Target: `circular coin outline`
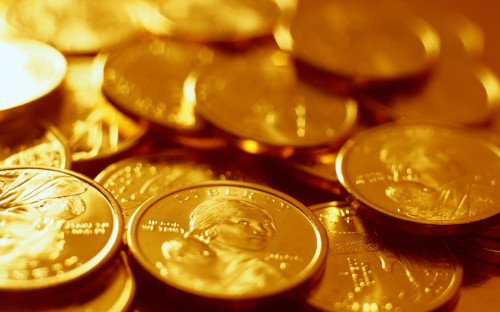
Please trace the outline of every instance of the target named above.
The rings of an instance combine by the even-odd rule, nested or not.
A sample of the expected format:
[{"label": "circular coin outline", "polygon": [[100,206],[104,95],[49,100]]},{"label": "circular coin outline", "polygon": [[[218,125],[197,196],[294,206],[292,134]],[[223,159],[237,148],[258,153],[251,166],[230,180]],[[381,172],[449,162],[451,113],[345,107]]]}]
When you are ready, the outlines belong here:
[{"label": "circular coin outline", "polygon": [[[238,301],[256,300],[274,297],[316,282],[323,271],[327,250],[326,232],[316,216],[303,204],[286,194],[271,188],[248,182],[232,181],[213,181],[199,183],[169,191],[147,201],[134,213],[129,221],[126,241],[133,257],[144,269],[156,279],[165,284],[188,294],[213,300]],[[252,294],[240,294],[220,293],[216,294],[193,289],[161,275],[159,269],[148,258],[141,249],[137,236],[139,223],[146,213],[156,205],[166,198],[177,200],[174,196],[181,196],[185,192],[200,191],[204,190],[208,191],[205,199],[218,192],[217,188],[226,188],[226,193],[217,195],[223,198],[238,197],[234,195],[236,188],[243,192],[247,192],[245,196],[255,197],[257,202],[269,201],[273,202],[277,200],[282,201],[269,209],[295,209],[313,230],[317,245],[306,267],[299,271],[299,273],[290,278],[291,282],[284,286],[275,286],[270,290],[256,291]],[[191,194],[198,203],[203,202],[203,196]],[[180,201],[192,199],[186,197]],[[190,206],[189,213],[194,209]],[[280,205],[286,205],[283,207],[279,208]],[[178,211],[179,206],[174,208]]]},{"label": "circular coin outline", "polygon": [[[385,190],[376,188],[369,193],[360,191],[358,185],[366,185],[372,182],[391,182],[391,178],[386,173],[392,174],[389,170],[385,171],[382,161],[365,156],[381,152],[373,145],[381,145],[395,136],[395,132],[403,133],[406,141],[411,140],[410,136],[414,131],[415,127],[424,127],[436,136],[438,130],[444,131],[446,138],[442,141],[449,140],[453,136],[457,137],[470,143],[474,143],[478,146],[484,146],[490,157],[496,157],[500,165],[500,148],[484,137],[470,129],[450,124],[433,122],[408,122],[396,122],[388,123],[367,129],[349,140],[341,147],[335,164],[338,177],[340,182],[354,200],[354,204],[363,209],[376,221],[390,225],[402,230],[423,234],[451,235],[476,230],[481,224],[491,222],[499,212],[492,209],[477,216],[452,220],[433,220],[426,218],[411,217],[397,211],[401,206],[395,201],[391,202],[390,197],[386,195]],[[352,161],[352,153],[364,154],[364,161],[360,164],[376,170],[372,174],[356,181],[357,177],[353,177],[351,172],[354,167],[347,164]],[[479,173],[474,173],[475,181],[482,178]],[[385,206],[379,202],[382,194],[387,197],[382,200]],[[360,143],[370,143],[371,147],[366,145],[361,146]],[[403,142],[403,136],[399,136],[399,142]],[[412,182],[411,178],[407,180],[401,182]],[[467,146],[468,151],[475,148]],[[359,176],[368,172],[360,172]],[[373,200],[375,195],[380,197]],[[495,169],[499,171],[499,165]]]},{"label": "circular coin outline", "polygon": [[[111,261],[119,251],[123,243],[123,231],[124,227],[119,208],[119,204],[109,192],[103,187],[88,177],[77,172],[66,169],[62,169],[45,166],[10,166],[0,168],[0,172],[30,170],[42,172],[53,172],[61,174],[67,177],[73,177],[84,183],[95,191],[95,194],[89,194],[86,198],[87,202],[101,196],[101,200],[108,203],[110,218],[112,222],[112,228],[109,235],[109,239],[104,243],[102,248],[97,251],[95,255],[85,262],[68,271],[47,277],[28,280],[29,279],[21,280],[6,279],[0,280],[0,288],[3,291],[24,291],[39,290],[59,287],[63,287],[65,284],[72,283],[92,275]],[[99,215],[102,213],[97,210],[101,208],[96,206],[94,214]],[[88,203],[86,207],[95,207]]]}]

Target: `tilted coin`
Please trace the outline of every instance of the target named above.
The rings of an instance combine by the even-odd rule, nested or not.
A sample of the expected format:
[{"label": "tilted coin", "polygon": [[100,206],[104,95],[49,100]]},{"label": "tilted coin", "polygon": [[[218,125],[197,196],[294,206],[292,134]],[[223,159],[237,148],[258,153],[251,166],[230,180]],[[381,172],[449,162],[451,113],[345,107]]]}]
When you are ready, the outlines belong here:
[{"label": "tilted coin", "polygon": [[489,120],[500,107],[500,83],[496,74],[486,66],[478,62],[465,62],[460,58],[443,58],[437,65],[421,88],[408,94],[401,94],[381,100],[373,99],[359,102],[367,106],[377,115],[388,120],[396,120],[401,119],[444,122],[465,125],[481,124]]},{"label": "tilted coin", "polygon": [[0,165],[5,166],[28,165],[49,166],[64,169],[69,169],[71,164],[71,155],[68,144],[60,133],[58,129],[47,121],[26,119],[26,120],[19,119],[14,121],[4,121],[2,124],[3,131],[0,135]]},{"label": "tilted coin", "polygon": [[265,184],[258,174],[259,170],[257,162],[247,161],[226,151],[222,159],[219,152],[210,153],[177,148],[163,152],[127,158],[112,164],[105,168],[95,177],[95,181],[104,186],[117,199],[126,223],[130,219],[131,215],[147,200],[168,190],[204,181],[223,180],[235,180]]},{"label": "tilted coin", "polygon": [[351,80],[352,86],[362,88],[373,82],[397,80],[416,76],[428,70],[436,62],[440,48],[439,36],[429,24],[399,3],[389,1],[374,3],[367,1],[300,1],[294,13],[283,17],[274,32],[276,40],[282,49],[290,52],[296,59],[321,71]]},{"label": "tilted coin", "polygon": [[21,291],[42,290],[67,284],[89,276],[105,265],[117,252],[121,245],[123,226],[117,202],[104,188],[83,175],[67,170],[45,167],[5,167],[0,170],[0,291]]},{"label": "tilted coin", "polygon": [[9,24],[20,33],[31,38],[36,39],[49,44],[66,54],[83,54],[96,53],[103,49],[109,48],[131,39],[138,34],[139,29],[132,19],[123,3],[119,1],[96,2],[91,0],[73,1],[45,0],[47,1],[19,0],[14,2],[8,7],[6,16]]},{"label": "tilted coin", "polygon": [[340,182],[365,211],[376,220],[385,222],[402,230],[417,232],[423,234],[450,234],[468,232],[478,229],[481,224],[492,221],[500,211],[498,204],[500,200],[498,180],[500,175],[500,149],[489,141],[476,133],[467,129],[443,124],[406,122],[408,123],[393,123],[371,128],[350,139],[340,150],[336,164],[337,172]]},{"label": "tilted coin", "polygon": [[139,264],[158,280],[196,299],[222,301],[231,304],[258,302],[267,298],[292,293],[302,287],[309,288],[322,272],[327,249],[325,232],[318,220],[307,207],[285,194],[269,188],[249,183],[232,181],[220,182],[202,183],[178,189],[154,198],[144,204],[134,214],[128,224],[127,239],[132,254]]},{"label": "tilted coin", "polygon": [[112,105],[101,92],[102,78],[102,68],[105,58],[104,54],[97,57],[74,57],[68,58],[68,72],[62,85],[64,93],[61,99],[60,110],[56,115],[51,117],[58,128],[69,143],[74,163],[80,162],[91,161],[113,156],[128,149],[137,143],[146,134],[147,126],[145,122],[137,122],[123,114]]},{"label": "tilted coin", "polygon": [[307,298],[307,304],[323,311],[430,311],[452,306],[459,294],[463,273],[463,268],[443,241],[436,239],[417,237],[409,235],[400,236],[391,231],[384,232],[363,218],[348,202],[331,202],[309,206],[323,224],[328,234],[329,243],[326,270],[322,280]]},{"label": "tilted coin", "polygon": [[48,45],[38,41],[28,39],[12,38],[8,39],[0,39],[0,59],[1,65],[0,76],[0,80],[2,87],[2,92],[0,92],[0,121],[17,117],[27,112],[34,110],[35,101],[52,92],[61,84],[66,73],[67,66],[65,58],[59,51]]},{"label": "tilted coin", "polygon": [[195,86],[196,104],[195,109],[203,118],[232,137],[233,144],[247,152],[257,154],[275,154],[286,157],[301,150],[322,148],[340,144],[355,124],[357,113],[357,103],[354,99],[326,92],[309,84],[298,77],[294,66],[288,56],[280,51],[276,50],[259,60],[255,59],[244,60],[206,67],[197,74]]},{"label": "tilted coin", "polygon": [[208,2],[197,0],[168,0],[166,1],[156,1],[150,10],[149,14],[145,14],[143,23],[147,29],[158,35],[167,35],[186,40],[191,40],[203,42],[231,42],[251,39],[264,36],[270,36],[279,15],[278,5],[274,1],[264,0],[220,0]]},{"label": "tilted coin", "polygon": [[215,57],[215,51],[209,47],[187,43],[179,41],[154,39],[126,46],[109,52],[104,67],[104,80],[102,88],[105,95],[118,107],[124,111],[140,118],[150,121],[154,124],[172,131],[179,130],[193,132],[202,129],[203,123],[195,114],[193,102],[189,95],[183,96],[185,82],[192,70],[197,66],[213,62]]}]

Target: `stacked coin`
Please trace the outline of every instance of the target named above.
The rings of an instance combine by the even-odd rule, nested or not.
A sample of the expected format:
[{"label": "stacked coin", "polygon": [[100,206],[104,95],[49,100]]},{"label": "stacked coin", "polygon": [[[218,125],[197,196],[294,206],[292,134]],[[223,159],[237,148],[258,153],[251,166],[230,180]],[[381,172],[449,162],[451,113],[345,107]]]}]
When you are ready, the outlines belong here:
[{"label": "stacked coin", "polygon": [[460,309],[475,306],[473,297],[498,284],[498,269],[482,272],[480,285],[472,278],[480,267],[499,266],[499,194],[500,154],[498,130],[500,89],[496,74],[481,61],[484,37],[480,28],[459,13],[422,6],[407,6],[399,2],[262,0],[174,1],[138,0],[116,1],[22,1],[0,4],[0,88],[0,123],[5,130],[0,137],[0,291],[0,310],[38,310],[187,311],[196,310],[387,311]]}]

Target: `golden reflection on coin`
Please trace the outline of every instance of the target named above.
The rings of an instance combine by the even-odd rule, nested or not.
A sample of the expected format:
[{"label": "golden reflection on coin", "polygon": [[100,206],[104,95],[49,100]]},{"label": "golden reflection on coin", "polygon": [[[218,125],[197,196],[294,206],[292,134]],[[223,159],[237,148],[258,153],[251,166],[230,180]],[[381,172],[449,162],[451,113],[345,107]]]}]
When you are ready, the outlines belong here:
[{"label": "golden reflection on coin", "polygon": [[183,96],[185,79],[196,66],[213,62],[215,55],[215,51],[208,47],[177,41],[156,39],[138,43],[109,52],[104,68],[103,92],[116,106],[133,115],[150,121],[155,124],[171,130],[181,130],[193,132],[202,128],[203,124],[195,114],[193,101]]},{"label": "golden reflection on coin", "polygon": [[453,304],[458,295],[462,281],[463,269],[443,241],[433,238],[425,239],[408,235],[398,236],[393,232],[382,232],[361,217],[355,209],[346,203],[338,202],[316,204],[310,207],[323,224],[328,234],[329,248],[325,273],[321,281],[306,300],[308,304],[322,311],[432,311]]},{"label": "golden reflection on coin", "polygon": [[66,73],[66,61],[64,57],[60,52],[48,45],[34,40],[14,38],[8,39],[0,39],[0,84],[2,87],[0,94],[0,121],[16,117],[25,112],[34,101],[48,94],[57,88],[61,83]]},{"label": "golden reflection on coin", "polygon": [[452,59],[444,58],[440,62],[420,90],[407,94],[401,94],[380,102],[368,100],[366,104],[374,110],[376,114],[380,114],[391,120],[403,119],[433,121],[468,125],[484,123],[500,108],[500,83],[496,74],[486,66],[480,63],[467,62],[460,58]]},{"label": "golden reflection on coin", "polygon": [[127,238],[131,252],[140,265],[156,278],[169,286],[195,297],[232,302],[253,302],[291,292],[318,278],[322,271],[327,250],[326,233],[316,217],[306,206],[285,194],[267,187],[249,183],[232,181],[202,183],[175,190],[152,199],[139,208],[129,222]]},{"label": "golden reflection on coin", "polygon": [[5,291],[16,291],[39,290],[75,281],[93,274],[110,260],[117,252],[121,245],[123,226],[117,202],[105,189],[88,178],[80,174],[66,170],[46,167],[9,167],[0,169],[0,290]]},{"label": "golden reflection on coin", "polygon": [[450,57],[465,58],[481,58],[483,54],[485,39],[484,31],[472,20],[466,15],[449,7],[448,8],[429,3],[421,4],[412,3],[412,9],[435,29],[440,38],[441,45],[440,56],[446,58]]},{"label": "golden reflection on coin", "polygon": [[[71,162],[71,155],[68,144],[61,134],[53,125],[41,120],[27,120],[8,121],[2,123],[2,133],[0,133],[0,165],[5,166],[27,165],[38,166],[47,166],[65,169],[69,169]],[[25,123],[29,122],[29,126]]]},{"label": "golden reflection on coin", "polygon": [[192,0],[164,0],[162,1],[154,1],[151,10],[144,20],[145,27],[158,35],[167,35],[186,40],[209,42],[231,42],[251,39],[264,36],[270,36],[279,15],[279,8],[273,0],[218,0],[214,1]]},{"label": "golden reflection on coin", "polygon": [[323,71],[356,80],[365,82],[396,79],[412,77],[428,70],[434,63],[439,54],[440,43],[439,37],[430,25],[399,3],[395,2],[377,2],[353,0],[335,1],[318,0],[316,1],[299,1],[296,12],[284,17],[274,32],[276,40],[282,49],[288,51],[299,60]]},{"label": "golden reflection on coin", "polygon": [[63,93],[60,111],[57,116],[54,116],[56,124],[69,143],[72,154],[72,158],[74,162],[90,161],[112,156],[126,150],[136,144],[146,133],[147,127],[146,122],[137,122],[129,118],[114,107],[101,92],[102,78],[102,67],[104,63],[104,56],[100,55],[96,57],[76,57],[68,58],[68,72],[63,85]]},{"label": "golden reflection on coin", "polygon": [[94,180],[105,187],[119,202],[126,223],[138,207],[149,199],[168,190],[204,181],[219,180],[233,180],[251,182],[263,184],[262,180],[259,176],[257,163],[251,163],[227,152],[221,159],[220,152],[210,153],[177,148],[163,152],[127,158],[108,166],[97,175]]},{"label": "golden reflection on coin", "polygon": [[326,92],[300,80],[292,63],[288,56],[280,51],[276,51],[259,60],[252,59],[248,61],[230,62],[204,68],[195,79],[196,111],[205,119],[218,128],[231,135],[239,148],[251,153],[265,153],[269,150],[285,151],[299,149],[313,149],[338,144],[346,137],[355,124],[357,113],[357,103],[354,99]]},{"label": "golden reflection on coin", "polygon": [[452,234],[472,230],[485,220],[493,219],[500,211],[499,204],[500,149],[489,141],[476,133],[464,128],[434,123],[393,123],[371,128],[350,139],[341,149],[337,158],[336,167],[340,182],[353,197],[377,220],[383,219],[404,230],[414,231],[424,234]]},{"label": "golden reflection on coin", "polygon": [[131,39],[140,31],[127,11],[124,1],[108,0],[104,3],[91,0],[81,0],[77,1],[65,0],[47,0],[43,1],[33,0],[17,0],[8,7],[6,16],[9,24],[21,34],[44,42],[49,44],[66,54],[84,54],[95,53]]}]

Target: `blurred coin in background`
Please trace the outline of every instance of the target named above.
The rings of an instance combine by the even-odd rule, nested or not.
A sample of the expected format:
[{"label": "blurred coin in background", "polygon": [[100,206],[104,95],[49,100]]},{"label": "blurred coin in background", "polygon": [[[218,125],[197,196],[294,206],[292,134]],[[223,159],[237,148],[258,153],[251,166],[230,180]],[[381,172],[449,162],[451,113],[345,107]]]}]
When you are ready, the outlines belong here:
[{"label": "blurred coin in background", "polygon": [[30,0],[13,1],[7,9],[6,16],[9,25],[24,36],[42,41],[53,46],[65,54],[86,54],[95,53],[132,39],[138,35],[139,29],[127,11],[124,1],[108,0],[104,2],[89,0],[74,1],[70,0],[48,0],[42,1]]}]

